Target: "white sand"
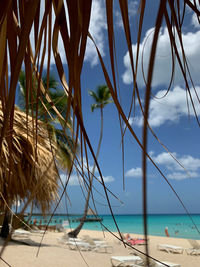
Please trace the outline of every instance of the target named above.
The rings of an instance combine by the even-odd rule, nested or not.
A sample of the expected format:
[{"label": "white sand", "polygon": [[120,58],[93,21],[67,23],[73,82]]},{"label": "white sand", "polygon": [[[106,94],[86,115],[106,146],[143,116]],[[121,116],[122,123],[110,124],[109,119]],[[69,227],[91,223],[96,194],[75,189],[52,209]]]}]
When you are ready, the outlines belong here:
[{"label": "white sand", "polygon": [[[77,251],[71,250],[66,246],[58,243],[57,238],[62,236],[64,233],[56,233],[48,232],[45,236],[38,257],[36,255],[38,247],[33,246],[19,245],[11,242],[5,249],[2,258],[14,267],[44,267],[48,266],[49,267],[53,266],[58,267],[64,266],[71,267],[80,267],[84,266],[97,267],[111,267],[110,257],[113,255],[120,256],[130,255],[133,250],[126,247],[110,234],[106,232],[104,237],[103,233],[96,231],[82,230],[78,237],[80,237],[87,234],[94,238],[101,238],[106,240],[109,244],[113,246],[113,253],[102,253],[91,251]],[[179,246],[185,248],[189,248],[190,246],[189,242],[185,239],[163,237],[149,236],[149,243],[150,255],[162,261],[169,261],[181,264],[182,267],[200,267],[200,256],[195,256],[187,255],[185,250],[182,254],[173,254],[157,250],[157,244],[167,244]],[[36,235],[31,235],[30,238],[39,243],[42,238]],[[144,245],[136,246],[136,248],[144,251]],[[7,265],[0,260],[0,266],[5,266]],[[132,237],[142,237],[139,235],[131,234]],[[2,241],[1,246],[2,248]]]}]

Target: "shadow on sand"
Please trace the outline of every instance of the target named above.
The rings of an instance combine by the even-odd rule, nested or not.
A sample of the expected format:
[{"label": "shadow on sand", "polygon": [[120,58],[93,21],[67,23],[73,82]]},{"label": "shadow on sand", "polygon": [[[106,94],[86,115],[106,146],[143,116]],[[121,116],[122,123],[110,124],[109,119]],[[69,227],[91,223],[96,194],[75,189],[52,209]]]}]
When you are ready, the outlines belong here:
[{"label": "shadow on sand", "polygon": [[[37,246],[45,247],[49,247],[52,245],[43,244],[45,243],[40,244],[40,242],[33,241],[32,239],[28,238],[24,238],[16,239],[18,238],[13,239],[13,237],[8,243],[7,245],[9,246],[10,245],[21,245],[34,246],[39,247]],[[3,246],[5,241],[4,239],[0,238],[0,246]]]}]

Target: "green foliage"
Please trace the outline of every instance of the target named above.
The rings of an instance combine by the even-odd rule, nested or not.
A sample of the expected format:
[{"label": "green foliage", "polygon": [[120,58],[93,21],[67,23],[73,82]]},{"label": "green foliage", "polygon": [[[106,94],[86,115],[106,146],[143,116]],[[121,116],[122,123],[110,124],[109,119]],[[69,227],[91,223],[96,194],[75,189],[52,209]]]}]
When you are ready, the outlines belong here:
[{"label": "green foliage", "polygon": [[97,89],[96,94],[94,91],[90,90],[89,91],[89,95],[94,99],[95,103],[91,105],[91,108],[92,112],[97,108],[104,108],[104,106],[108,104],[113,102],[113,100],[111,100],[111,94],[109,88],[108,89],[107,85],[101,85],[97,87]]},{"label": "green foliage", "polygon": [[[26,78],[25,73],[21,70],[19,78],[19,90],[18,103],[19,107],[23,110],[28,110],[30,114],[32,111],[35,115],[37,111],[38,120],[39,119],[43,121],[49,121],[47,122],[54,121],[55,124],[57,116],[56,113],[49,102],[46,99],[45,95],[40,93],[38,83],[36,78],[33,74],[32,80],[32,84],[26,84]],[[67,97],[63,90],[59,89],[59,84],[52,75],[49,79],[48,95],[50,96],[52,102],[63,117],[66,115]],[[42,80],[43,86],[47,91],[47,78],[45,75]],[[26,99],[28,99],[28,107],[27,103]]]},{"label": "green foliage", "polygon": [[[51,136],[53,136],[58,146],[58,156],[60,167],[69,169],[71,165],[74,147],[74,144],[69,127],[62,127],[65,129],[60,128],[56,113],[52,107],[51,103],[48,102],[45,95],[40,93],[37,79],[33,74],[32,79],[32,84],[27,85],[25,73],[21,70],[19,77],[19,84],[18,105],[22,110],[34,115],[40,120],[45,122],[47,126]],[[59,88],[59,84],[52,75],[50,75],[48,85],[47,84],[47,78],[45,75],[42,79],[42,82],[45,89],[48,90],[48,94],[52,102],[60,113],[64,118],[66,117],[67,103],[67,96],[64,91]],[[68,120],[68,126],[72,123]]]}]

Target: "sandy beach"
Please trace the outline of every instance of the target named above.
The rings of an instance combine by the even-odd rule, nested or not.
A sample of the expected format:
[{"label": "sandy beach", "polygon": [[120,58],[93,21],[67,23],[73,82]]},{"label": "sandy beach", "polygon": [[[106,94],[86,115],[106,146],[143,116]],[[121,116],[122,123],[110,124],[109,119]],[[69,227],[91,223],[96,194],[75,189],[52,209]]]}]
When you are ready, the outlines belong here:
[{"label": "sandy beach", "polygon": [[[71,250],[65,245],[59,244],[58,239],[64,234],[62,233],[47,232],[43,240],[38,256],[37,257],[38,246],[34,246],[20,245],[12,242],[6,247],[2,257],[10,266],[17,267],[43,267],[50,266],[60,267],[64,266],[71,267],[80,267],[84,266],[97,267],[111,267],[111,262],[110,260],[111,256],[124,256],[131,255],[134,250],[126,247],[109,233],[107,232],[103,232],[87,230],[82,230],[78,237],[80,238],[85,235],[89,235],[93,238],[100,238],[106,240],[108,244],[113,247],[113,252],[105,253],[90,251],[85,251]],[[149,236],[149,243],[150,255],[162,261],[169,261],[181,264],[182,267],[200,267],[200,256],[195,256],[187,255],[186,251],[181,254],[168,253],[157,249],[157,244],[168,244],[182,247],[186,249],[191,247],[187,239],[173,238],[167,237]],[[32,240],[39,243],[41,240],[41,236],[37,234],[32,234],[28,237]],[[144,245],[140,245],[135,247],[144,252]],[[131,234],[133,238],[143,237],[139,235]],[[7,266],[2,260],[0,266]],[[1,248],[2,246],[2,240],[1,242]]]}]

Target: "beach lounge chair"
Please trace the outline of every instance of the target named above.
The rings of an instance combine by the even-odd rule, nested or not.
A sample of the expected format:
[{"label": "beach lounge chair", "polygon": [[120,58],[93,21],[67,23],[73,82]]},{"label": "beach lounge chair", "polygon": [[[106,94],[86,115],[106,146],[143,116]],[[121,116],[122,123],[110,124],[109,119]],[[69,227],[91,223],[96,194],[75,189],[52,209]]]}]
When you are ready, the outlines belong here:
[{"label": "beach lounge chair", "polygon": [[[148,266],[153,267],[167,267],[165,266],[172,267],[181,267],[181,265],[176,263],[168,262],[164,261],[161,263],[155,262],[154,264],[150,263]],[[129,265],[127,266],[134,267],[139,267],[144,266],[142,267],[147,267],[147,265],[141,264],[143,265],[134,264]]]},{"label": "beach lounge chair", "polygon": [[147,265],[147,259],[145,255],[142,255],[141,257],[143,261],[142,262],[138,264],[132,265],[132,267],[141,267],[141,266],[145,267],[149,266],[154,267],[166,267],[166,264],[169,267],[181,267],[181,265],[180,264],[167,261],[162,261],[161,259],[159,263],[158,261],[151,259],[153,258],[149,258],[149,265]]},{"label": "beach lounge chair", "polygon": [[84,241],[88,243],[90,245],[91,249],[97,252],[109,252],[109,250],[112,254],[113,250],[113,247],[111,245],[107,244],[107,242],[103,240],[94,240],[89,236],[84,236]]},{"label": "beach lounge chair", "polygon": [[66,234],[65,234],[61,237],[57,238],[58,243],[63,244],[65,244],[70,241],[77,242],[82,242],[83,240],[79,238],[68,238],[70,237]]},{"label": "beach lounge chair", "polygon": [[140,254],[136,254],[136,256],[139,256],[141,260],[141,261],[137,263],[133,263],[133,264],[129,266],[134,267],[141,267],[141,266],[145,267],[149,266],[154,267],[163,267],[167,265],[167,266],[172,267],[181,267],[181,265],[180,264],[166,261],[159,260],[160,262],[157,261],[149,257],[148,260],[149,265],[147,265],[147,259],[146,255],[145,255],[141,253]]},{"label": "beach lounge chair", "polygon": [[69,238],[67,234],[66,234],[62,235],[62,236],[57,238],[57,240],[59,244],[65,244],[67,242]]},{"label": "beach lounge chair", "polygon": [[136,264],[142,262],[142,259],[138,256],[113,256],[110,258],[112,266],[120,267],[129,266],[134,266],[131,264]]},{"label": "beach lounge chair", "polygon": [[144,245],[146,244],[146,240],[145,239],[137,238],[133,238],[129,235],[131,234],[126,234],[126,235],[125,237],[122,233],[122,236],[125,242],[133,246],[138,245]]},{"label": "beach lounge chair", "polygon": [[179,246],[177,246],[166,244],[159,244],[157,247],[158,250],[166,251],[168,253],[177,253],[182,254],[184,250],[185,249]]},{"label": "beach lounge chair", "polygon": [[86,251],[94,249],[97,246],[94,246],[90,244],[84,240],[79,238],[69,238],[67,234],[64,235],[64,236],[58,239],[58,242],[61,244],[67,245],[69,249],[74,250],[84,250]]},{"label": "beach lounge chair", "polygon": [[68,247],[69,249],[74,250],[83,250],[87,251],[92,249],[92,247],[87,243],[83,241],[72,241],[70,240],[65,243]]},{"label": "beach lounge chair", "polygon": [[25,237],[29,237],[30,233],[29,231],[19,228],[15,230],[14,230],[12,234],[12,237],[20,237],[24,238]]},{"label": "beach lounge chair", "polygon": [[187,249],[186,248],[186,253],[189,255],[200,255],[200,245],[196,240],[188,239],[189,244],[190,242],[191,248]]},{"label": "beach lounge chair", "polygon": [[145,245],[146,243],[147,242],[143,239],[129,239],[131,240],[127,240],[126,242],[131,245],[133,246],[138,245]]}]

